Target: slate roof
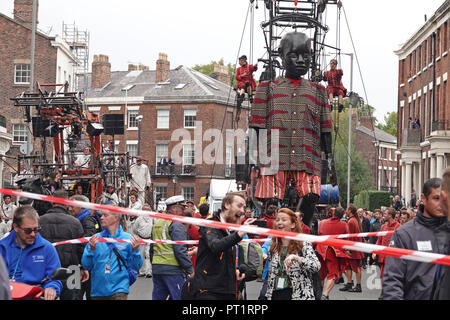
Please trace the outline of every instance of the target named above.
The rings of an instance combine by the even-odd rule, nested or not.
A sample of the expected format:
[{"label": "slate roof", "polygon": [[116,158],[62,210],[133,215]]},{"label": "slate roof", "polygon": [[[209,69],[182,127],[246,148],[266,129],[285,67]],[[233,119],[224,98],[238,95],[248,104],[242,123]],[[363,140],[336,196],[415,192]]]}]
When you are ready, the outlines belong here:
[{"label": "slate roof", "polygon": [[357,126],[356,129],[357,130],[366,134],[370,136],[379,141],[388,143],[397,144],[397,137],[394,136],[382,130],[375,127],[373,132],[371,129],[370,129],[364,126]]},{"label": "slate roof", "polygon": [[[87,98],[124,98],[125,92],[121,89],[130,86],[127,93],[128,97],[143,97],[143,101],[148,103],[157,102],[212,102],[235,105],[235,91],[229,86],[221,82],[185,66],[180,66],[175,69],[170,70],[170,77],[166,82],[160,83],[156,83],[156,70],[134,71],[115,71],[111,72],[111,81],[102,88],[91,88],[91,78],[92,74],[88,74],[88,81]],[[79,89],[84,88],[84,79],[79,77]]]}]

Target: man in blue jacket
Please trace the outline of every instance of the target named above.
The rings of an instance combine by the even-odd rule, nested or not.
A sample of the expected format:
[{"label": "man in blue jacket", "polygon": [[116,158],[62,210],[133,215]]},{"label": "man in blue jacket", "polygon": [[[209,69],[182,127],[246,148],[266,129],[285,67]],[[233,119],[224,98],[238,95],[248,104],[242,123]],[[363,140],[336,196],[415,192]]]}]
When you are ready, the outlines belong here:
[{"label": "man in blue jacket", "polygon": [[[46,240],[38,233],[39,229],[38,225],[39,215],[32,206],[22,206],[14,211],[13,226],[14,230],[5,238],[0,241],[0,252],[6,264],[11,281],[19,282],[31,285],[39,285],[44,278],[51,276],[56,269],[61,267],[60,261],[56,250],[52,244]],[[54,300],[61,294],[62,284],[60,280],[48,280],[42,286],[44,289],[44,300]]]},{"label": "man in blue jacket", "polygon": [[[92,236],[84,250],[81,262],[84,269],[89,271],[91,276],[91,298],[94,300],[127,300],[130,286],[129,272],[127,268],[132,268],[137,272],[144,262],[138,249],[139,245],[138,240],[130,234],[124,231],[122,227],[119,223],[120,218],[119,214],[111,212],[103,212],[101,218],[103,231]],[[131,240],[131,244],[127,243],[99,243],[98,237]]]}]

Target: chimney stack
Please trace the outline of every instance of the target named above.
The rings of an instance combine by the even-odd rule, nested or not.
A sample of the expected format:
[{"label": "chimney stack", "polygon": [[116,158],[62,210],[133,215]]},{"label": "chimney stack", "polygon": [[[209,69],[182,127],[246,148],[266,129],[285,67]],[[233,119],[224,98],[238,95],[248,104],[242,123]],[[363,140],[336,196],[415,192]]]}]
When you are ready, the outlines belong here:
[{"label": "chimney stack", "polygon": [[159,53],[159,58],[156,62],[156,83],[165,82],[170,78],[170,63],[167,58],[167,54],[163,53]]},{"label": "chimney stack", "polygon": [[227,85],[230,85],[230,76],[228,73],[228,67],[226,66],[218,65],[214,65],[214,70],[212,75],[210,76],[213,78]]},{"label": "chimney stack", "polygon": [[371,130],[374,130],[374,122],[375,118],[372,116],[371,115],[369,111],[362,111],[360,115],[359,121],[359,125],[362,126],[363,126]]},{"label": "chimney stack", "polygon": [[[33,14],[33,0],[14,0],[14,20],[18,21],[27,25],[27,26],[31,27]],[[37,7],[36,14],[36,22],[37,24],[39,2],[40,1],[36,0],[37,4],[36,9]]]},{"label": "chimney stack", "polygon": [[92,64],[92,79],[91,88],[101,88],[110,81],[111,77],[111,65],[109,62],[109,57],[106,55],[94,55],[94,60]]},{"label": "chimney stack", "polygon": [[142,64],[134,65],[136,64],[129,64],[128,67],[128,71],[145,71],[149,70],[149,67]]}]

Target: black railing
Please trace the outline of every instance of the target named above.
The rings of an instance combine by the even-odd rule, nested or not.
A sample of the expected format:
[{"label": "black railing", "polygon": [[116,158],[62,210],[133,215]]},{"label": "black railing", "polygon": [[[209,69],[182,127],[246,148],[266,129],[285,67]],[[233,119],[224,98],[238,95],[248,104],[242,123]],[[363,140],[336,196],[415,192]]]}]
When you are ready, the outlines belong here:
[{"label": "black railing", "polygon": [[391,195],[397,195],[397,187],[381,186],[380,185],[380,189],[384,191],[388,191],[390,194]]},{"label": "black railing", "polygon": [[445,130],[450,130],[449,120],[439,120],[437,121],[433,121],[432,124],[432,131]]},{"label": "black railing", "polygon": [[189,176],[194,176],[198,173],[196,173],[197,169],[195,165],[152,165],[151,167],[150,165],[151,175],[154,176],[172,176],[176,175]]}]

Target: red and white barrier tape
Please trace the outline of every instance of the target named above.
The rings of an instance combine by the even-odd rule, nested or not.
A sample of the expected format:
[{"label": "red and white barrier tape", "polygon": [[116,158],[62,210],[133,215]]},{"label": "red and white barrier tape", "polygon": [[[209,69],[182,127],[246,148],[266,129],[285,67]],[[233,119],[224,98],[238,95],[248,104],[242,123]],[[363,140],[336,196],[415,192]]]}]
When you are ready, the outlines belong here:
[{"label": "red and white barrier tape", "polygon": [[337,238],[341,239],[345,238],[362,237],[367,237],[384,236],[391,235],[395,232],[393,231],[383,231],[379,232],[372,232],[360,233],[348,234],[330,235],[327,237],[333,238]]},{"label": "red and white barrier tape", "polygon": [[[181,241],[167,240],[154,240],[138,239],[138,242],[142,244],[149,244],[153,243],[166,244],[172,244],[172,245],[176,244],[185,245],[193,244],[197,244],[200,242],[197,240],[185,240]],[[82,238],[68,240],[52,243],[53,246],[68,244],[78,244],[87,243],[90,239],[90,237],[84,237]],[[104,238],[98,237],[99,242],[120,243],[131,243],[131,240],[122,239],[108,238]],[[271,240],[266,238],[264,239],[244,239],[240,242],[263,242]]]},{"label": "red and white barrier tape", "polygon": [[239,225],[203,219],[179,216],[154,212],[117,207],[109,205],[103,205],[53,197],[25,192],[16,190],[0,189],[0,193],[23,197],[33,199],[58,203],[65,205],[72,206],[81,207],[94,210],[105,211],[134,216],[145,215],[152,217],[181,223],[235,231],[289,239],[299,241],[306,241],[347,250],[359,251],[409,260],[423,262],[446,265],[450,265],[450,256],[441,254],[431,253],[391,247],[387,247],[365,243],[338,239],[327,236],[316,236],[307,234],[290,232],[279,230],[270,229],[247,225]]}]

